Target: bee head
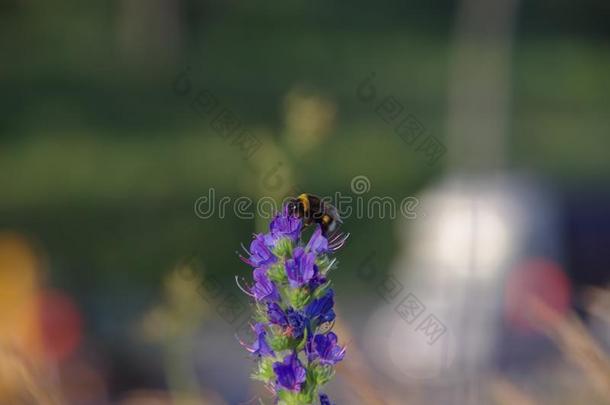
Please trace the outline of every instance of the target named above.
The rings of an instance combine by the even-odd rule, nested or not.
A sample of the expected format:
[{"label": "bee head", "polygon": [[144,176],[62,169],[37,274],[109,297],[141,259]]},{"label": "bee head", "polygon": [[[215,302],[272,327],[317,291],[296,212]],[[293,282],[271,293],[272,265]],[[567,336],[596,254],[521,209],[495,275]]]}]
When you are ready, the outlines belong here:
[{"label": "bee head", "polygon": [[296,198],[292,198],[287,204],[287,210],[290,215],[297,215],[299,212],[300,201]]}]

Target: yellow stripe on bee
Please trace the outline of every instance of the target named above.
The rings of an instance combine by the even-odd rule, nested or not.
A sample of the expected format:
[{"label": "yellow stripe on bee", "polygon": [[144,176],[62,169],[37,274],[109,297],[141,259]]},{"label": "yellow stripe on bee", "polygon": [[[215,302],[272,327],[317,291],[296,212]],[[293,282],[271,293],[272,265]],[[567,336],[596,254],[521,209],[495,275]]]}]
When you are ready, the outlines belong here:
[{"label": "yellow stripe on bee", "polygon": [[302,194],[297,198],[302,202],[304,210],[304,215],[307,216],[310,210],[310,208],[309,197],[306,195],[308,194]]}]

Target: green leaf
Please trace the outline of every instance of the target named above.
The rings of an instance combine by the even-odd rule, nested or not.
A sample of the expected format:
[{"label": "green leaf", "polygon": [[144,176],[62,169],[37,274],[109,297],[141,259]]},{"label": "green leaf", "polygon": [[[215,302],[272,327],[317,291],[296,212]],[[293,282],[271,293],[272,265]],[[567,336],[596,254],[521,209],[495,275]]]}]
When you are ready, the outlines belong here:
[{"label": "green leaf", "polygon": [[303,405],[313,404],[314,400],[314,392],[308,390],[307,392],[303,392],[299,393],[298,398],[298,404]]},{"label": "green leaf", "polygon": [[290,349],[294,344],[290,338],[286,336],[280,335],[275,335],[271,337],[268,336],[268,342],[271,347],[275,351],[280,351]]},{"label": "green leaf", "polygon": [[331,365],[313,364],[312,367],[313,377],[315,381],[316,385],[321,386],[325,384],[333,377],[334,373],[334,369]]},{"label": "green leaf", "polygon": [[316,299],[317,299],[325,295],[326,291],[328,290],[331,285],[331,281],[329,279],[327,282],[319,286],[319,287],[314,290],[313,294],[313,298]]},{"label": "green leaf", "polygon": [[328,256],[324,255],[319,257],[316,260],[316,265],[318,266],[319,270],[322,275],[326,275],[328,272],[337,267],[337,260],[331,260]]},{"label": "green leaf", "polygon": [[299,288],[297,289],[291,289],[286,292],[287,297],[292,307],[296,309],[300,309],[309,303],[311,297],[310,293],[307,288]]},{"label": "green leaf", "polygon": [[286,272],[283,264],[273,264],[275,265],[271,266],[267,273],[269,278],[273,281],[277,283],[285,283],[287,280]]},{"label": "green leaf", "polygon": [[306,378],[306,382],[305,386],[306,388],[305,392],[311,396],[312,398],[317,391],[318,387],[316,379],[316,375],[313,368],[308,366],[307,371]]},{"label": "green leaf", "polygon": [[314,403],[314,394],[310,392],[302,392],[300,393],[283,390],[278,393],[278,397],[279,401],[278,404],[283,405],[310,405]]},{"label": "green leaf", "polygon": [[273,252],[277,257],[284,258],[291,257],[292,255],[293,244],[291,240],[288,238],[283,238],[276,242],[276,244],[274,248],[273,247]]},{"label": "green leaf", "polygon": [[305,405],[301,402],[300,402],[298,393],[291,392],[291,391],[282,390],[278,392],[279,405]]},{"label": "green leaf", "polygon": [[273,369],[273,365],[274,361],[272,357],[264,357],[259,361],[257,370],[253,373],[251,377],[256,380],[262,381],[268,383],[272,381],[275,377]]},{"label": "green leaf", "polygon": [[254,311],[253,318],[256,322],[263,323],[267,323],[268,321],[268,315],[267,308],[261,304],[257,303]]}]

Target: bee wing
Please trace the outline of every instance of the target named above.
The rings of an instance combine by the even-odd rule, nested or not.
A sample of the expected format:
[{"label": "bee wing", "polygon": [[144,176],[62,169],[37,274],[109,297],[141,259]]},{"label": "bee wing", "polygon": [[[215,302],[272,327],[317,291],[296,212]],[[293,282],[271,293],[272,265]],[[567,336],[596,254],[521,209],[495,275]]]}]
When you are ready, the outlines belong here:
[{"label": "bee wing", "polygon": [[338,211],[333,205],[328,204],[326,207],[327,212],[335,221],[339,223],[343,223]]}]

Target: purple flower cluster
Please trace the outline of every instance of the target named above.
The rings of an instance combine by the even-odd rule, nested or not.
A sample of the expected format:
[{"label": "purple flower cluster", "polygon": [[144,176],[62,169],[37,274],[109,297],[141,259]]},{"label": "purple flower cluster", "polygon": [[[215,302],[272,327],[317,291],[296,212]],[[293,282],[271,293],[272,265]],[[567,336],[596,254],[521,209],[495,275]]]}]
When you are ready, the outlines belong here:
[{"label": "purple flower cluster", "polygon": [[339,345],[337,335],[331,331],[335,319],[334,304],[334,291],[327,277],[328,272],[336,266],[336,261],[329,258],[336,249],[332,242],[336,237],[329,241],[318,224],[305,244],[304,238],[305,228],[301,219],[286,208],[271,221],[269,233],[255,235],[242,260],[253,267],[253,285],[241,289],[254,299],[254,322],[252,326],[254,337],[252,343],[244,345],[258,363],[252,378],[263,381],[275,397],[276,404],[312,404],[317,401],[321,404],[332,404],[326,394],[320,392],[321,387],[333,377],[335,364],[345,357],[345,348]]}]

